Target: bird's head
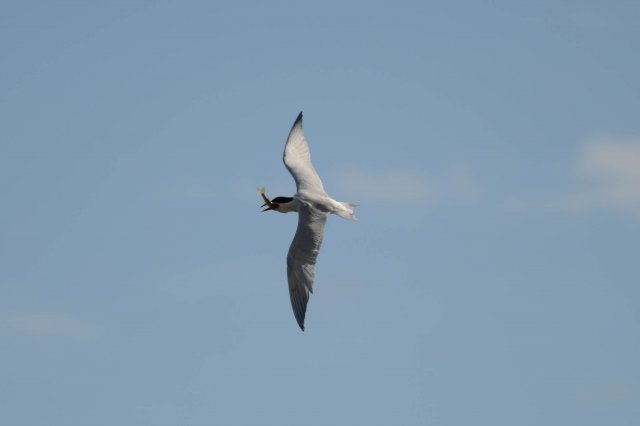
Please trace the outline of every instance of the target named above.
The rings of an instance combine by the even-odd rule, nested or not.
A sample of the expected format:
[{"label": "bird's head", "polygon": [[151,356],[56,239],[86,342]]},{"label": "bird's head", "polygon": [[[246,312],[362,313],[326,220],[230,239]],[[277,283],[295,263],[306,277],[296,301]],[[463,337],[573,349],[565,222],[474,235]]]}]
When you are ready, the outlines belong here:
[{"label": "bird's head", "polygon": [[266,196],[264,192],[264,188],[260,188],[259,192],[264,202],[264,203],[261,207],[263,208],[262,213],[271,210],[278,211],[284,213],[291,211],[296,211],[294,202],[292,197],[286,197],[280,196],[276,197],[271,200]]},{"label": "bird's head", "polygon": [[288,197],[278,196],[269,201],[268,202],[268,198],[265,203],[260,207],[264,207],[263,212],[271,210],[279,211],[285,213],[291,210],[290,208],[284,209],[280,209],[284,205],[288,205],[293,202],[293,197]]}]

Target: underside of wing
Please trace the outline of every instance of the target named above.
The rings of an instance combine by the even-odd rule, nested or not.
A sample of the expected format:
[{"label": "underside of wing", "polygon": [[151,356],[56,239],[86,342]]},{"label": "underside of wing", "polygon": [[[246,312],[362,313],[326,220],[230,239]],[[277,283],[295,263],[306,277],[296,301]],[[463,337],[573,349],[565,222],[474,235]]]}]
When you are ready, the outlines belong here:
[{"label": "underside of wing", "polygon": [[288,137],[285,147],[283,158],[285,165],[293,177],[296,183],[298,191],[310,190],[316,192],[325,192],[320,178],[312,164],[308,144],[304,136],[302,122],[302,111],[294,123]]},{"label": "underside of wing", "polygon": [[287,272],[289,289],[292,307],[297,323],[303,331],[307,304],[311,293],[315,276],[315,265],[322,241],[327,214],[308,206],[303,206],[299,211],[299,217],[298,226],[287,256]]}]

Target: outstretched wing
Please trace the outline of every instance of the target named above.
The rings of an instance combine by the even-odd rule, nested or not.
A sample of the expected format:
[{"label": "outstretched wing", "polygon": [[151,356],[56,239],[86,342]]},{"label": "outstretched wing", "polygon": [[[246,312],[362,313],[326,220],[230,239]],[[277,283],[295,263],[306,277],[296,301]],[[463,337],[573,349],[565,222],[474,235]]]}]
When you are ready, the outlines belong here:
[{"label": "outstretched wing", "polygon": [[312,164],[309,147],[303,133],[302,118],[302,112],[300,112],[289,134],[285,147],[283,158],[284,164],[292,175],[296,183],[298,191],[308,191],[324,193],[324,189],[320,178]]},{"label": "outstretched wing", "polygon": [[308,205],[302,205],[298,213],[298,226],[287,256],[287,274],[291,303],[295,317],[300,328],[304,331],[304,323],[307,305],[315,277],[315,265],[323,238],[324,227],[326,222],[327,214],[317,210]]}]

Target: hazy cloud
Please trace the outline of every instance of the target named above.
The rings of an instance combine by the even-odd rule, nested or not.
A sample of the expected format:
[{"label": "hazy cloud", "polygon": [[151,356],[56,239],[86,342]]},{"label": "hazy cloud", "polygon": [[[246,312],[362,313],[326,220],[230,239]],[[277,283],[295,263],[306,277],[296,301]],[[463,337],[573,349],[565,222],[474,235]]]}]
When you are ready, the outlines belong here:
[{"label": "hazy cloud", "polygon": [[480,187],[467,170],[460,168],[453,168],[440,175],[427,175],[423,172],[412,170],[399,170],[371,171],[354,168],[341,174],[337,181],[341,191],[356,200],[361,201],[384,202],[427,202],[447,200],[447,201],[464,202],[475,200],[480,196]]},{"label": "hazy cloud", "polygon": [[632,138],[618,138],[606,137],[593,140],[586,145],[580,155],[577,167],[578,174],[587,182],[590,187],[580,198],[586,198],[595,207],[607,207],[640,213],[640,137]]},{"label": "hazy cloud", "polygon": [[345,193],[362,201],[377,201],[381,202],[398,201],[409,202],[407,201],[418,202],[425,201],[433,196],[434,192],[433,184],[424,176],[416,172],[404,171],[398,171],[372,172],[355,169],[343,173],[339,179],[340,185]]},{"label": "hazy cloud", "polygon": [[506,204],[508,208],[518,210],[562,211],[575,213],[598,209],[607,209],[640,214],[640,137],[609,137],[595,138],[584,144],[573,163],[570,174],[575,182],[576,189],[571,192],[563,194],[550,194],[542,199],[521,199],[509,200]]},{"label": "hazy cloud", "polygon": [[0,317],[0,335],[8,336],[31,337],[37,338],[48,337],[77,338],[81,339],[94,337],[96,333],[95,329],[87,323],[78,319],[63,314],[51,313],[29,313],[9,315]]}]

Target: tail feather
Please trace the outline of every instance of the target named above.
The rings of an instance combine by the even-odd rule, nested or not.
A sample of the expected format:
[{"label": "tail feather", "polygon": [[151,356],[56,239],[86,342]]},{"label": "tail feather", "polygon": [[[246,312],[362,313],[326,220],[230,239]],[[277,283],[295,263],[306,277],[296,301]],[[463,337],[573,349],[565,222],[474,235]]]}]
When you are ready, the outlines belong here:
[{"label": "tail feather", "polygon": [[354,214],[354,210],[358,205],[358,204],[346,202],[338,202],[342,208],[343,209],[338,209],[335,213],[341,217],[348,220],[358,220],[356,216]]}]

